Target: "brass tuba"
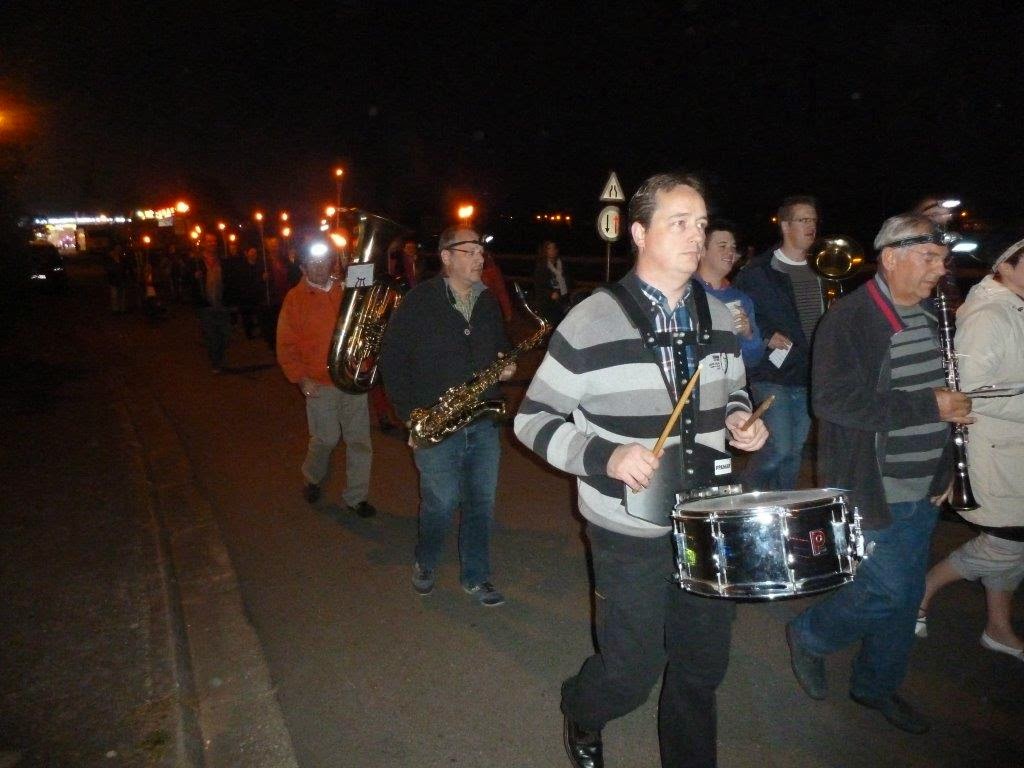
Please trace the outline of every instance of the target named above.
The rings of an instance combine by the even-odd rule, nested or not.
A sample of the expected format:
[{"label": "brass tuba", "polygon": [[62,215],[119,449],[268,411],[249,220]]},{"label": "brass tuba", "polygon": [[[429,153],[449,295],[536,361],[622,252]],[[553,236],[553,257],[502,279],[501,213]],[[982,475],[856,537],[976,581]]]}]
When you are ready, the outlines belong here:
[{"label": "brass tuba", "polygon": [[369,391],[377,379],[377,360],[386,327],[392,313],[401,300],[402,294],[397,281],[388,273],[386,260],[389,244],[409,230],[394,221],[354,208],[339,211],[339,224],[351,237],[351,246],[347,253],[346,285],[328,356],[328,368],[332,380],[341,389],[356,393]]},{"label": "brass tuba", "polygon": [[861,245],[851,238],[841,235],[819,239],[812,246],[808,255],[808,262],[813,270],[822,278],[822,292],[823,300],[826,310],[843,292],[842,280],[851,276],[859,270],[864,260],[864,251]]}]

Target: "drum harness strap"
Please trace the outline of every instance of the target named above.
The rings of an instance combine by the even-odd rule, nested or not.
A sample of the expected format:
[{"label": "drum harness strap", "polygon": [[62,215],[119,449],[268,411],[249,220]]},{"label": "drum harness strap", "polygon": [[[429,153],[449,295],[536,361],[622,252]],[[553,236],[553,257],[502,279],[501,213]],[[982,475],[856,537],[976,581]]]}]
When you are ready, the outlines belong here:
[{"label": "drum harness strap", "polygon": [[[649,310],[645,311],[635,296],[620,281],[603,287],[617,300],[632,325],[640,332],[642,341],[660,370],[670,397],[674,401],[673,390],[681,393],[690,376],[686,348],[696,346],[696,360],[700,361],[708,355],[717,352],[738,354],[739,344],[733,332],[713,329],[706,293],[699,281],[691,280],[688,307],[694,329],[675,331],[656,331]],[[681,442],[680,460],[682,464],[680,476],[686,489],[713,484],[697,474],[694,461],[685,459],[694,455],[696,431],[696,414],[699,409],[699,385],[694,390],[677,423],[677,427]],[[665,377],[658,349],[664,347],[672,347],[676,382],[674,389]]]}]

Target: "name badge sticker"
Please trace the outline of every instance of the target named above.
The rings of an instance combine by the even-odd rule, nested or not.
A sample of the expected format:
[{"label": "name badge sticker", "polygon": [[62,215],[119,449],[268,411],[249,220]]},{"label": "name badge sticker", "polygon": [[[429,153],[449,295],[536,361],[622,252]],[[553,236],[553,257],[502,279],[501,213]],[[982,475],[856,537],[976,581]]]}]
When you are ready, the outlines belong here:
[{"label": "name badge sticker", "polygon": [[732,462],[731,457],[724,459],[717,459],[714,463],[714,472],[715,476],[726,475],[731,473],[732,469]]}]

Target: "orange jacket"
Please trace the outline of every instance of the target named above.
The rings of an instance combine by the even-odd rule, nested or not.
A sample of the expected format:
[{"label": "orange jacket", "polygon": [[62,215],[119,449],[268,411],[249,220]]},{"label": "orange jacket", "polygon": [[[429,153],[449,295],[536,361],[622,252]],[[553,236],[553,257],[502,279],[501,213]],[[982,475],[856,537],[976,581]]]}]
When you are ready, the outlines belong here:
[{"label": "orange jacket", "polygon": [[336,282],[328,293],[312,287],[304,278],[286,294],[279,317],[276,339],[276,350],[278,362],[289,382],[297,383],[307,377],[324,384],[332,384],[328,369],[328,357],[344,288]]}]

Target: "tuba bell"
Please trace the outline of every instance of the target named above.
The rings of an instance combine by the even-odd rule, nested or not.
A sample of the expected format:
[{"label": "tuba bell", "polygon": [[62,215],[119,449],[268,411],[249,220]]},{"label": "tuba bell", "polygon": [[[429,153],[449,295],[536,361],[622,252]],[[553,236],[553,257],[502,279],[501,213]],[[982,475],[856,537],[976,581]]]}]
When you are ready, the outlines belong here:
[{"label": "tuba bell", "polygon": [[409,230],[394,221],[354,208],[339,211],[339,225],[352,236],[351,246],[347,251],[344,293],[328,356],[328,368],[332,381],[342,390],[357,393],[367,392],[377,380],[377,360],[386,327],[392,313],[402,299],[399,283],[388,273],[386,259],[389,244]]},{"label": "tuba bell", "polygon": [[864,251],[861,245],[851,238],[841,235],[816,240],[808,253],[808,262],[813,270],[822,278],[822,292],[823,300],[826,310],[843,292],[843,286],[841,281],[855,274],[864,262]]}]

